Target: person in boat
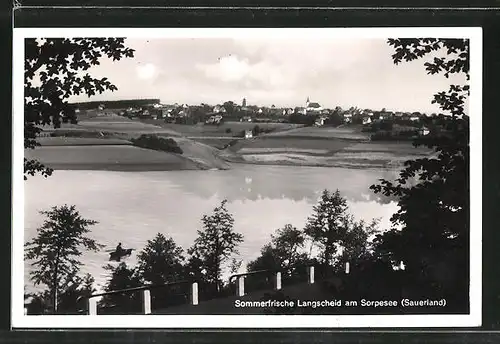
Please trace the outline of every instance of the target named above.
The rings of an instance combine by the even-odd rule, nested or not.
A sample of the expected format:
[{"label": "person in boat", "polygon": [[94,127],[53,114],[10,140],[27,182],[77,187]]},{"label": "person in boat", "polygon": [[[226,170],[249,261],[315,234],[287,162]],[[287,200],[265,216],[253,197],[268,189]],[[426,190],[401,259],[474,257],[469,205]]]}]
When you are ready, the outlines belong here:
[{"label": "person in boat", "polygon": [[124,250],[121,245],[122,245],[121,242],[117,245],[115,252],[118,257],[122,256],[122,255],[124,252]]}]

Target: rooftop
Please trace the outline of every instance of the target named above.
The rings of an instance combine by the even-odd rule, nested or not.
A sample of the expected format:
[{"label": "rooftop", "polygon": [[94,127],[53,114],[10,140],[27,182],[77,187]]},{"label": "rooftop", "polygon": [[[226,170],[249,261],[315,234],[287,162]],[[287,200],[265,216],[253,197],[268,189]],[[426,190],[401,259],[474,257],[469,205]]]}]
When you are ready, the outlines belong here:
[{"label": "rooftop", "polygon": [[317,108],[321,107],[320,104],[313,102],[312,102],[308,104],[308,107],[311,108]]}]

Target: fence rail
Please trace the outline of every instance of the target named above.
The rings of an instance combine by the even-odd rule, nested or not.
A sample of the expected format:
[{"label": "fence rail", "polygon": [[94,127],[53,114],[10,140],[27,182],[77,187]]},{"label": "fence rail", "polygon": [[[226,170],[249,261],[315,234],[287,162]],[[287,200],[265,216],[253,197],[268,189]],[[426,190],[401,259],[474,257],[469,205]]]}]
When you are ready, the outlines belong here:
[{"label": "fence rail", "polygon": [[[198,286],[198,282],[194,281],[179,281],[156,285],[148,285],[94,294],[83,298],[87,299],[87,315],[97,315],[97,297],[109,295],[124,294],[140,291],[142,291],[142,314],[151,314],[151,296],[150,292],[152,289],[172,287],[172,286],[184,284],[191,284],[190,293],[190,305],[197,306],[199,302]],[[274,274],[273,290],[282,290],[282,272],[288,271],[302,267],[307,269],[307,280],[308,284],[315,284],[315,265],[298,265],[283,269],[276,269],[260,270],[236,274],[231,275],[228,280],[230,284],[234,280],[236,280],[236,296],[241,297],[245,295],[245,278],[248,276],[260,274]],[[350,267],[348,261],[345,265],[345,273],[349,274]]]},{"label": "fence rail", "polygon": [[142,291],[141,295],[142,297],[142,314],[151,314],[151,296],[150,291],[154,289],[171,287],[177,285],[187,284],[191,284],[190,293],[190,304],[195,306],[198,305],[199,300],[198,297],[198,283],[195,281],[179,281],[162,284],[150,285],[146,285],[138,287],[129,288],[100,293],[93,294],[85,298],[87,299],[87,315],[97,315],[97,297],[109,295],[124,294],[132,293],[133,292]]}]

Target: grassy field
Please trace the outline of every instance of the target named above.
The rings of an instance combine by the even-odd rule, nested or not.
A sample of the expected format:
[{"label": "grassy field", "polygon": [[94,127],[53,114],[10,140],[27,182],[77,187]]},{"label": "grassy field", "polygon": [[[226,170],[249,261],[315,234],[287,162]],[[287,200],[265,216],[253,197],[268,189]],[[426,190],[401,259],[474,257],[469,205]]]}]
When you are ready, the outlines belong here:
[{"label": "grassy field", "polygon": [[97,145],[131,145],[131,142],[125,140],[113,138],[74,137],[42,137],[37,140],[43,146],[64,146]]},{"label": "grassy field", "polygon": [[25,157],[37,159],[49,167],[56,169],[78,169],[97,170],[101,169],[110,170],[169,170],[198,169],[197,165],[189,160],[175,154],[168,153],[122,145],[107,146],[51,146],[39,147],[33,150],[25,150]]},{"label": "grassy field", "polygon": [[235,140],[236,139],[231,137],[225,138],[213,137],[215,138],[211,138],[195,139],[194,141],[213,147],[218,149],[222,149],[226,148],[229,143]]},{"label": "grassy field", "polygon": [[80,122],[76,125],[68,124],[64,124],[58,129],[47,127],[42,128],[47,135],[55,131],[59,135],[66,135],[74,137],[78,136],[82,138],[98,138],[103,135],[99,133],[104,133],[108,138],[112,137],[116,139],[128,140],[132,138],[135,138],[143,134],[155,134],[176,137],[182,136],[180,134],[171,130],[142,123],[138,121],[127,121],[126,119],[123,121],[84,121]]},{"label": "grassy field", "polygon": [[377,153],[391,153],[395,155],[411,156],[414,155],[425,155],[431,153],[430,149],[423,147],[414,147],[411,142],[381,142],[380,141],[376,142],[358,143],[346,147],[343,151],[347,153],[364,153],[368,152]]},{"label": "grassy field", "polygon": [[361,132],[361,126],[342,126],[340,127],[304,127],[286,131],[273,133],[269,134],[269,136],[278,137],[290,137],[329,138],[333,138],[349,140],[369,140],[370,134]]},{"label": "grassy field", "polygon": [[[166,123],[161,120],[142,120],[142,122],[149,124],[160,126],[165,129],[168,129],[179,133],[185,136],[193,136],[208,137],[212,136],[217,137],[232,137],[237,134],[238,134],[243,130],[250,130],[257,125],[262,129],[268,130],[269,129],[273,129],[277,131],[284,131],[300,127],[302,125],[298,125],[286,123],[263,123],[241,122],[225,122],[219,126],[213,125],[206,125],[202,123],[199,123],[195,125],[187,125]],[[228,128],[231,132],[227,132]]]},{"label": "grassy field", "polygon": [[[159,120],[133,120],[116,115],[97,116],[96,114],[86,114],[77,125],[65,124],[58,132],[63,134],[65,130],[73,137],[44,137],[39,139],[42,146],[34,150],[26,150],[26,157],[35,158],[55,169],[122,170],[132,171],[202,169],[218,168],[225,169],[230,167],[224,159],[231,161],[264,164],[302,165],[315,166],[374,167],[395,166],[410,158],[429,155],[430,150],[421,148],[414,148],[410,142],[369,142],[369,133],[361,133],[361,126],[321,127],[306,127],[284,123],[258,123],[261,129],[276,129],[272,133],[260,135],[252,139],[241,139],[227,149],[223,149],[232,141],[236,141],[234,135],[253,128],[257,123],[245,122],[227,122],[219,126],[207,125],[189,125],[169,124]],[[130,140],[142,134],[154,134],[175,139],[184,151],[183,156],[130,146]]]},{"label": "grassy field", "polygon": [[240,141],[230,148],[234,151],[243,154],[249,150],[255,152],[259,151],[264,152],[268,152],[272,150],[291,151],[310,150],[326,151],[329,155],[353,144],[349,141],[337,140],[330,140],[309,138],[307,139],[288,137],[273,138],[264,136],[251,140],[244,140]]}]

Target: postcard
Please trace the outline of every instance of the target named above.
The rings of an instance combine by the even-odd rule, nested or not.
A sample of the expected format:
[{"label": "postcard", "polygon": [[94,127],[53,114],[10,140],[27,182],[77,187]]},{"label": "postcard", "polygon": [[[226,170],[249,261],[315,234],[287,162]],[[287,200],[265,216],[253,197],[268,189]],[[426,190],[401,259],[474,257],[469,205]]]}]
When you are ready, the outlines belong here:
[{"label": "postcard", "polygon": [[13,68],[13,138],[12,327],[21,328],[343,328],[473,327],[481,325],[482,69],[482,28],[439,27],[387,28],[15,28]]}]

